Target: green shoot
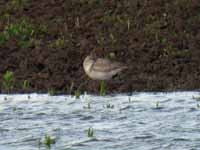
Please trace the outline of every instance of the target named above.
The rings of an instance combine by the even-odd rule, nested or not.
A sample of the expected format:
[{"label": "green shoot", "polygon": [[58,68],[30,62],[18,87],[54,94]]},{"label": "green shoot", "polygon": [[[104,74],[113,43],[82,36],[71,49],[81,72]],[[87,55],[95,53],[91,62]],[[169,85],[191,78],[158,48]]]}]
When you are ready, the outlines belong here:
[{"label": "green shoot", "polygon": [[156,103],[156,108],[157,108],[161,107],[159,106],[160,104],[158,100]]},{"label": "green shoot", "polygon": [[100,94],[101,96],[105,96],[106,94],[106,85],[105,81],[101,81],[100,84]]},{"label": "green shoot", "polygon": [[23,83],[22,88],[24,89],[28,89],[29,88],[29,84],[28,80],[24,80]]},{"label": "green shoot", "polygon": [[110,104],[106,104],[106,108],[111,109],[115,108],[114,107],[114,105]]},{"label": "green shoot", "polygon": [[80,98],[81,92],[78,90],[76,90],[75,93],[75,98],[78,99]]},{"label": "green shoot", "polygon": [[46,134],[44,138],[44,144],[48,147],[50,148],[52,144],[55,144],[55,138],[53,138],[50,136]]},{"label": "green shoot", "polygon": [[199,109],[200,108],[200,104],[197,104],[197,108]]},{"label": "green shoot", "polygon": [[15,106],[12,108],[12,109],[14,113],[17,109],[16,106]]},{"label": "green shoot", "polygon": [[89,128],[86,130],[85,130],[87,134],[88,137],[94,137],[94,129],[90,127],[91,128]]},{"label": "green shoot", "polygon": [[49,90],[48,88],[48,94],[51,96],[55,95],[55,93],[56,93],[54,88],[50,88]]},{"label": "green shoot", "polygon": [[14,78],[13,80],[14,77],[13,72],[9,71],[5,71],[7,72],[3,75],[3,86],[5,89],[5,91],[6,89],[9,94],[10,90],[12,90],[14,86]]},{"label": "green shoot", "polygon": [[65,40],[64,36],[62,36],[53,41],[49,44],[49,47],[56,48],[63,48],[65,45]]},{"label": "green shoot", "polygon": [[4,30],[0,35],[0,44],[3,44],[11,38],[15,37],[15,38],[19,39],[17,41],[17,45],[21,47],[21,48],[25,48],[29,47],[32,43],[31,42],[31,36],[32,38],[35,31],[34,32],[34,27],[31,23],[26,17],[22,17],[20,20],[15,23],[8,24],[5,28]]}]

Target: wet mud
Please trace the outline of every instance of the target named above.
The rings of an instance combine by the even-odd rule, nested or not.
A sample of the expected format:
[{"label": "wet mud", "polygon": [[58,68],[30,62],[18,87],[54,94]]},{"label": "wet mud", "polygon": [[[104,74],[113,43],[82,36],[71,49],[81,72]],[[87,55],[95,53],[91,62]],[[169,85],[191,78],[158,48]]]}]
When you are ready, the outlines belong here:
[{"label": "wet mud", "polygon": [[[15,1],[0,1],[0,8],[0,48],[0,70],[1,92],[7,92],[3,83],[3,76],[8,70],[13,72],[14,85],[10,92],[46,92],[51,89],[59,93],[72,93],[77,89],[82,92],[97,93],[99,92],[100,81],[94,81],[88,78],[85,74],[82,65],[84,58],[91,53],[94,53],[100,57],[105,57],[128,64],[129,68],[113,80],[107,81],[107,93],[121,92],[144,91],[193,90],[200,88],[200,16],[200,1],[196,0],[155,0],[151,1],[147,0],[75,0],[43,0],[39,1],[27,0]],[[14,32],[11,24],[19,28],[20,21],[24,19],[27,20],[22,26],[26,31]],[[29,86],[24,88],[22,84],[25,79],[29,82]]]}]

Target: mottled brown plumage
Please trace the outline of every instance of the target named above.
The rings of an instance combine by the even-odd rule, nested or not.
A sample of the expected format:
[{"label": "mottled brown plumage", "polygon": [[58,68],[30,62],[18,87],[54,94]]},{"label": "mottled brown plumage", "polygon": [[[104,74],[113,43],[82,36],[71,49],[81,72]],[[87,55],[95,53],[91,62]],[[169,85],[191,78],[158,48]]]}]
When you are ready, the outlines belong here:
[{"label": "mottled brown plumage", "polygon": [[83,65],[83,69],[84,67],[85,72],[91,79],[96,80],[108,80],[112,78],[114,76],[119,73],[123,70],[127,68],[127,66],[121,63],[117,62],[113,62],[108,59],[102,58],[96,58],[92,56],[87,56],[84,60]]}]

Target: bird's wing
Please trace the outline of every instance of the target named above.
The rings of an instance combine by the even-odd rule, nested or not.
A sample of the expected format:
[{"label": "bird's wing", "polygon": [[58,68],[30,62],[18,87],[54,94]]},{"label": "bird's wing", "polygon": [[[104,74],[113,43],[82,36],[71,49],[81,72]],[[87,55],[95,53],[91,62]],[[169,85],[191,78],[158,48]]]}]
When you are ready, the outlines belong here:
[{"label": "bird's wing", "polygon": [[98,58],[95,62],[93,66],[93,69],[97,71],[100,71],[105,72],[110,71],[115,69],[119,69],[118,68],[123,66],[123,65],[117,62],[111,62],[110,60],[101,58]]}]

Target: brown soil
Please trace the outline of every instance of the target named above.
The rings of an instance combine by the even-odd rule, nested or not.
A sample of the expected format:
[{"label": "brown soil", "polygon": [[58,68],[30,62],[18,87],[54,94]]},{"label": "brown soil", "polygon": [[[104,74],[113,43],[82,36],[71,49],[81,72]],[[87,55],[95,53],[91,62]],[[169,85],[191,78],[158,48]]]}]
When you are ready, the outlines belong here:
[{"label": "brown soil", "polygon": [[[28,40],[31,44],[24,47],[18,44],[19,36],[10,36],[10,38],[0,44],[0,78],[3,83],[3,74],[8,70],[14,72],[14,87],[11,92],[46,92],[50,89],[64,93],[70,92],[70,89],[74,90],[78,89],[94,93],[99,92],[99,81],[95,81],[91,80],[86,76],[82,67],[82,62],[86,55],[92,52],[104,57],[108,57],[126,63],[130,68],[117,78],[107,82],[108,92],[154,91],[169,90],[185,90],[200,89],[200,83],[200,1],[198,0],[101,0],[42,0],[38,1],[32,0],[10,0],[12,1],[2,0],[0,3],[0,32],[6,31],[6,26],[17,23],[22,17],[26,17],[33,26],[34,32],[29,35]],[[22,89],[22,82],[25,80],[29,81],[30,85],[27,89]],[[1,85],[1,92],[5,92],[5,87]]]}]

